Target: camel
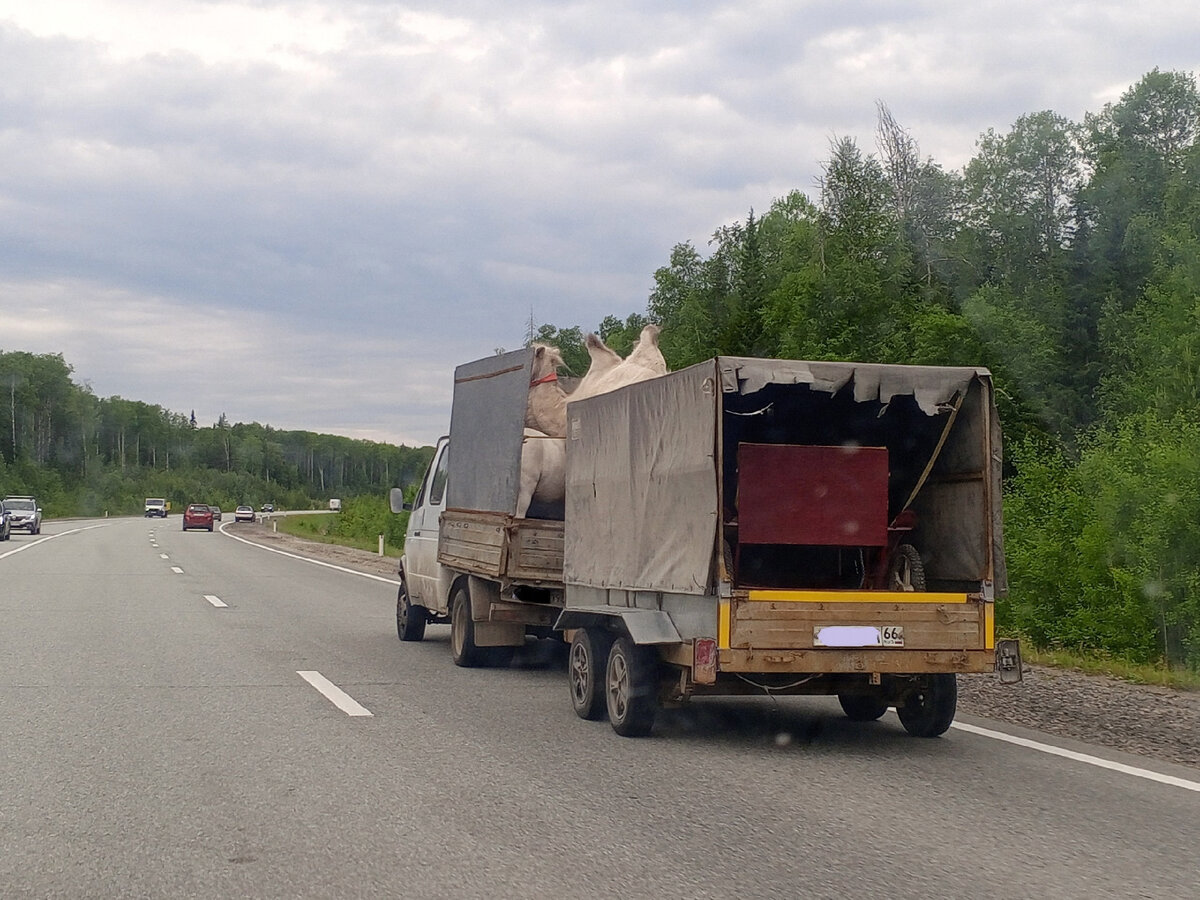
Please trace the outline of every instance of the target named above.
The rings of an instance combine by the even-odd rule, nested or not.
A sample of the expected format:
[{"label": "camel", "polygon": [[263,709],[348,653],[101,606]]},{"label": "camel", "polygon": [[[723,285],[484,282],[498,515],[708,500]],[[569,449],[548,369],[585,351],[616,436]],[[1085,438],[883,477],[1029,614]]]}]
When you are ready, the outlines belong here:
[{"label": "camel", "polygon": [[[605,346],[601,340],[592,334],[588,334],[588,348],[593,363],[577,388],[566,398],[566,402],[571,402],[611,391],[626,385],[667,374],[667,367],[659,346],[660,326],[648,323],[642,330],[639,338],[629,356],[619,362],[613,362],[612,357],[621,358],[616,353]],[[596,363],[599,357],[603,366],[596,372]],[[593,352],[592,337],[599,347]]]},{"label": "camel", "polygon": [[557,380],[557,370],[564,365],[560,351],[551,345],[534,344],[534,353],[525,418],[525,427],[553,437],[566,438],[566,395]]},{"label": "camel", "polygon": [[568,395],[557,385],[557,367],[562,365],[561,353],[550,345],[536,345],[526,416],[521,460],[520,485],[516,516],[523,519],[532,506],[545,518],[562,519],[565,494],[565,460],[566,406],[568,402],[608,392],[626,385],[667,374],[667,367],[658,345],[660,326],[649,324],[643,328],[637,342],[627,358],[623,359],[597,336],[589,332],[585,341],[591,360],[588,371],[574,391]]},{"label": "camel", "polygon": [[519,491],[515,516],[523,519],[532,505],[541,517],[562,520],[565,495],[565,438],[551,437],[535,429],[525,428],[522,447]]}]

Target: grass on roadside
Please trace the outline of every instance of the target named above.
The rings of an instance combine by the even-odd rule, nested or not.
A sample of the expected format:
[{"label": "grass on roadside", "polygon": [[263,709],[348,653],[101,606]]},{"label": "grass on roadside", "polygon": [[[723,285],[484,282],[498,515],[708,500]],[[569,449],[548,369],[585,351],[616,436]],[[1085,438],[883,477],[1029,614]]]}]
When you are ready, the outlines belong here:
[{"label": "grass on roadside", "polygon": [[[322,514],[284,516],[274,519],[279,531],[298,537],[318,542],[344,546],[378,553],[378,539],[370,540],[358,539],[330,533],[329,527],[335,516]],[[385,544],[385,556],[398,558],[402,552],[401,548]]]},{"label": "grass on roadside", "polygon": [[1039,650],[1023,639],[1022,644],[1022,657],[1026,663],[1065,669],[1073,669],[1089,674],[1100,674],[1137,684],[1154,685],[1185,690],[1200,690],[1200,673],[1185,669],[1171,669],[1161,665],[1145,665],[1132,663],[1095,652],[1055,649]]}]

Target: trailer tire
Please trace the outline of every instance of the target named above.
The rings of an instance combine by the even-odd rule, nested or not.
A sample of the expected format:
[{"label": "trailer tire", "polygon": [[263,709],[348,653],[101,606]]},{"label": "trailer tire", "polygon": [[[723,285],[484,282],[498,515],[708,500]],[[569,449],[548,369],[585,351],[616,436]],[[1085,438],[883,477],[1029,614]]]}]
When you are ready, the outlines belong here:
[{"label": "trailer tire", "polygon": [[401,576],[397,599],[396,621],[399,640],[407,642],[418,642],[423,640],[428,619],[428,612],[425,606],[412,604],[407,591],[406,580]]},{"label": "trailer tire", "polygon": [[593,721],[603,719],[607,711],[606,700],[606,670],[613,640],[611,632],[598,628],[582,628],[575,631],[570,644],[568,659],[568,681],[573,709],[580,718]]},{"label": "trailer tire", "polygon": [[913,545],[905,543],[897,546],[889,567],[889,581],[888,590],[895,591],[902,591],[923,592],[926,588],[926,579],[922,560],[920,554]]},{"label": "trailer tire", "polygon": [[955,716],[957,701],[957,685],[955,673],[938,673],[921,677],[915,690],[906,696],[897,707],[897,713],[903,727],[911,736],[929,738],[940,736],[949,728]]},{"label": "trailer tire", "polygon": [[847,718],[858,722],[877,721],[887,710],[890,704],[884,697],[877,695],[853,694],[838,694],[838,700]]},{"label": "trailer tire", "polygon": [[613,644],[609,653],[605,676],[606,707],[612,728],[619,736],[638,737],[649,735],[658,710],[659,663],[657,654],[653,648],[636,644],[628,636],[621,636]]}]

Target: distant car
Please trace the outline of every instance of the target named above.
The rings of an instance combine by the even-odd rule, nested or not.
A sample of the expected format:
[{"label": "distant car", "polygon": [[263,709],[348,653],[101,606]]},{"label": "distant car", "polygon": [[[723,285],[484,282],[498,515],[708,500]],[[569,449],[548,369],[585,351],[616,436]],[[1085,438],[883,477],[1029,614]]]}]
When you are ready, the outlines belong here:
[{"label": "distant car", "polygon": [[11,540],[11,529],[8,512],[2,501],[0,501],[0,541]]},{"label": "distant car", "polygon": [[216,505],[210,505],[209,507],[213,515],[214,521],[222,521],[222,513],[220,508]]},{"label": "distant car", "polygon": [[40,534],[42,519],[42,511],[33,496],[10,496],[4,498],[3,503],[6,508],[9,528],[26,530],[31,534]]},{"label": "distant car", "polygon": [[214,527],[212,510],[205,504],[190,504],[185,510],[183,517],[182,527],[184,531],[194,528],[206,529],[211,532]]},{"label": "distant car", "polygon": [[235,509],[234,518],[235,523],[244,521],[255,522],[255,514],[251,506],[241,505]]},{"label": "distant car", "polygon": [[261,512],[266,513],[272,513],[275,511],[274,507],[272,503],[264,503],[261,507]]}]

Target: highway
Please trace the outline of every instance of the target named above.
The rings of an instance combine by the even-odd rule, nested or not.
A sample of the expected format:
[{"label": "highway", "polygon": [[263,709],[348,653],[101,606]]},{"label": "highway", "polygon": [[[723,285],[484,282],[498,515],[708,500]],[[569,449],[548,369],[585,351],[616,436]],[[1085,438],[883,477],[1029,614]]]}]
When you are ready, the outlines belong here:
[{"label": "highway", "polygon": [[[851,724],[830,698],[715,698],[663,713],[652,737],[633,741],[573,715],[561,666],[530,661],[504,670],[459,669],[450,662],[447,627],[432,627],[421,644],[401,644],[395,636],[394,585],[265,551],[216,532],[184,532],[173,518],[46,521],[40,538],[19,533],[0,545],[0,897],[7,898],[687,898],[1200,897],[1200,772],[1023,731],[1017,744],[959,728],[934,741],[908,737],[891,711],[875,724]],[[962,724],[1011,735],[1013,730],[982,719]]]}]

